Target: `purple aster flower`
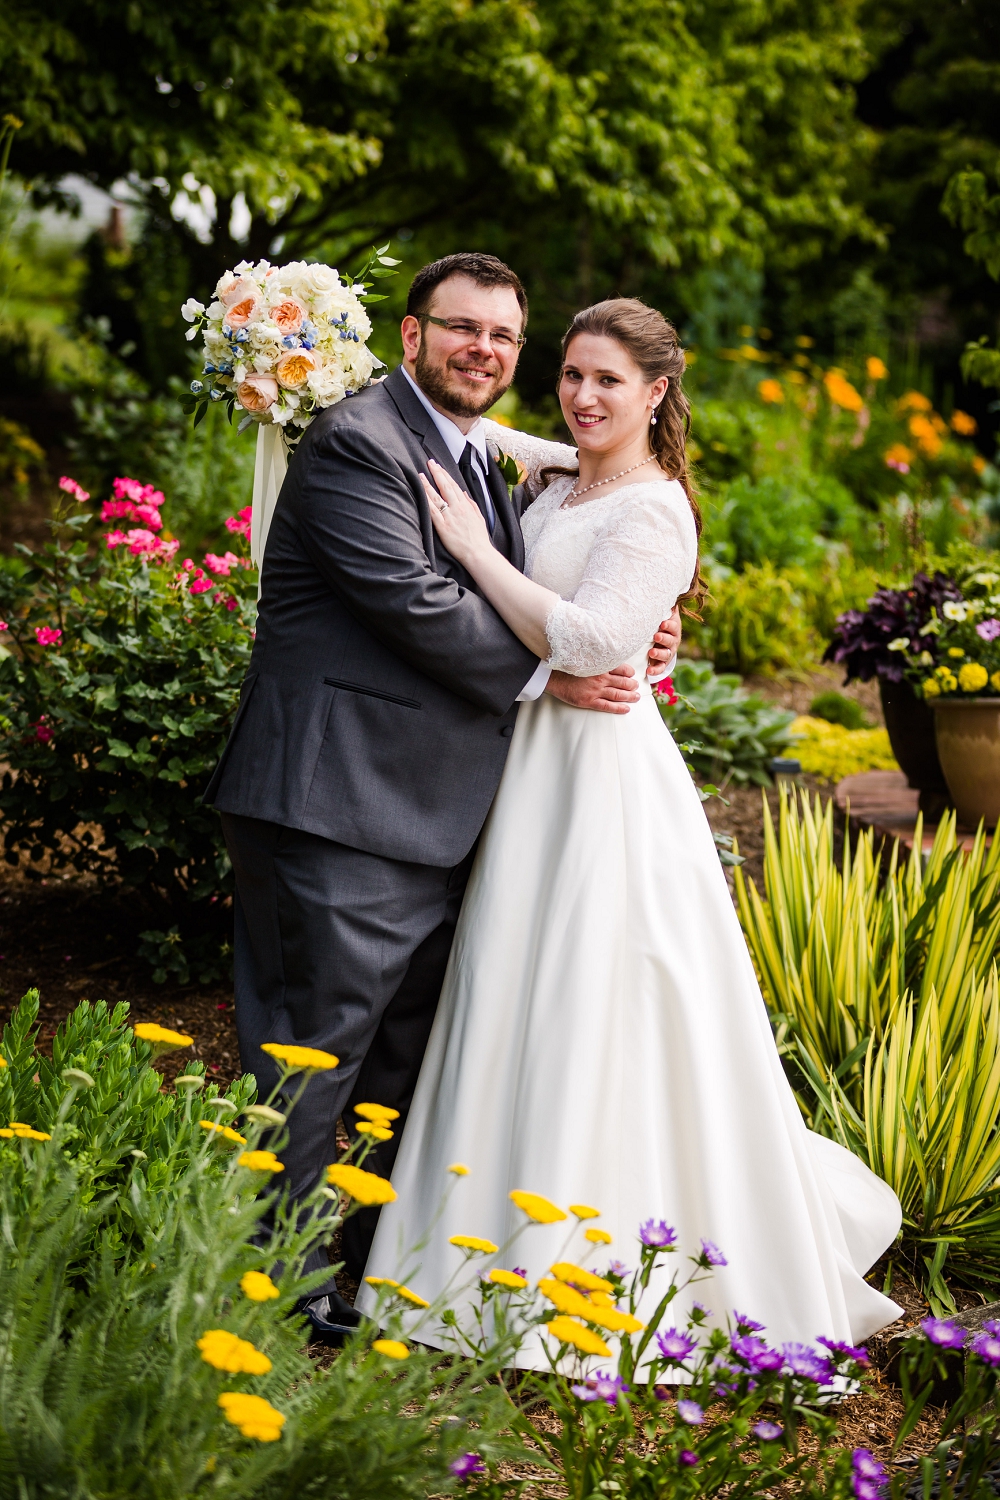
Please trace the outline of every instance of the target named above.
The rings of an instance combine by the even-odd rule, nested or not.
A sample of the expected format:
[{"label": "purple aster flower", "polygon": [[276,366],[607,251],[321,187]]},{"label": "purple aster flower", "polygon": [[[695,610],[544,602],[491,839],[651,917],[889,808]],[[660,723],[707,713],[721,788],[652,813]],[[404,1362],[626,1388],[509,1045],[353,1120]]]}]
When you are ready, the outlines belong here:
[{"label": "purple aster flower", "polygon": [[768,1347],[762,1339],[748,1335],[744,1335],[731,1341],[732,1353],[743,1361],[756,1373],[778,1373],[785,1363],[785,1357],[782,1352]]},{"label": "purple aster flower", "polygon": [[989,1333],[984,1330],[975,1335],[971,1342],[971,1351],[987,1363],[996,1368],[1000,1367],[1000,1338],[994,1333]]},{"label": "purple aster flower", "polygon": [[876,1460],[869,1449],[859,1448],[852,1452],[852,1487],[856,1500],[884,1500],[888,1490],[888,1476],[885,1466]]},{"label": "purple aster flower", "polygon": [[930,1342],[942,1348],[949,1349],[960,1349],[964,1347],[967,1337],[966,1332],[957,1327],[952,1321],[929,1317],[922,1320],[920,1327]]},{"label": "purple aster flower", "polygon": [[512,1268],[512,1274],[520,1276],[523,1278],[528,1279],[528,1273],[527,1269],[516,1266]]},{"label": "purple aster flower", "polygon": [[486,1467],[477,1453],[468,1452],[461,1455],[449,1465],[450,1473],[456,1478],[463,1480],[486,1472]]},{"label": "purple aster flower", "polygon": [[743,1314],[735,1309],[733,1315],[739,1333],[750,1333],[762,1331],[766,1326]]},{"label": "purple aster flower", "polygon": [[753,1431],[760,1441],[769,1442],[779,1440],[783,1435],[783,1430],[781,1426],[769,1420],[763,1420],[754,1426]]},{"label": "purple aster flower", "polygon": [[835,1356],[840,1359],[849,1359],[863,1367],[868,1367],[870,1361],[866,1350],[862,1347],[853,1346],[846,1342],[834,1340],[821,1336],[816,1340],[828,1349]]},{"label": "purple aster flower", "polygon": [[799,1343],[790,1343],[783,1346],[782,1351],[787,1369],[792,1374],[811,1380],[821,1385],[829,1383],[833,1375],[833,1368],[831,1362],[821,1357],[810,1346]]},{"label": "purple aster flower", "polygon": [[714,1267],[726,1266],[729,1262],[721,1251],[711,1240],[701,1239],[701,1257],[707,1264]]},{"label": "purple aster flower", "polygon": [[1000,1321],[996,1320],[986,1320],[982,1325],[982,1331],[998,1336],[1000,1336]]},{"label": "purple aster flower", "polygon": [[1000,620],[993,618],[989,618],[976,625],[975,629],[979,637],[985,641],[991,641],[996,639],[1000,634]]},{"label": "purple aster flower", "polygon": [[698,1339],[689,1333],[673,1328],[657,1335],[657,1343],[663,1357],[672,1364],[685,1360],[697,1346]]},{"label": "purple aster flower", "polygon": [[676,1231],[663,1220],[648,1219],[640,1228],[640,1240],[644,1246],[663,1249],[672,1247],[676,1241]]},{"label": "purple aster flower", "polygon": [[712,1316],[712,1309],[707,1307],[699,1301],[694,1301],[692,1305],[691,1320],[697,1323]]},{"label": "purple aster flower", "polygon": [[608,1274],[623,1281],[631,1274],[629,1270],[624,1263],[618,1260],[612,1260],[608,1266]]},{"label": "purple aster flower", "polygon": [[656,1399],[660,1401],[664,1401],[668,1399],[671,1393],[668,1387],[663,1385],[658,1384],[653,1387],[653,1392]]},{"label": "purple aster flower", "polygon": [[866,1478],[877,1480],[883,1478],[886,1472],[885,1466],[875,1459],[871,1451],[865,1448],[858,1448],[852,1451],[852,1467],[854,1471]]},{"label": "purple aster flower", "polygon": [[622,1378],[599,1371],[588,1377],[582,1385],[571,1386],[571,1392],[583,1401],[592,1401],[603,1400],[611,1408],[615,1407],[619,1393],[627,1392],[629,1388]]},{"label": "purple aster flower", "polygon": [[680,1463],[685,1466],[695,1466],[699,1461],[699,1456],[694,1452],[685,1448],[678,1455]]},{"label": "purple aster flower", "polygon": [[677,1412],[681,1420],[688,1425],[698,1425],[704,1421],[704,1411],[698,1402],[690,1399],[682,1399],[677,1402]]}]

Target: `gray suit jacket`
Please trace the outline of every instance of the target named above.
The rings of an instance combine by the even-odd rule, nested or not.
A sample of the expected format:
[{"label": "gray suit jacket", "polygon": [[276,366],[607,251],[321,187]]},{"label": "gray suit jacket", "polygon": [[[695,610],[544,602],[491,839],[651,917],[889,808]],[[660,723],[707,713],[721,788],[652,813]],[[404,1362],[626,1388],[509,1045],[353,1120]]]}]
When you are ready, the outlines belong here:
[{"label": "gray suit jacket", "polygon": [[[516,717],[516,699],[538,664],[437,540],[419,478],[432,455],[461,483],[461,478],[431,418],[398,369],[383,382],[322,412],[311,424],[292,460],[278,500],[266,546],[255,646],[229,742],[203,800],[217,809],[301,829],[388,858],[448,867],[461,861],[480,832],[501,775]],[[503,531],[497,542],[519,569],[525,559],[519,521],[496,465],[491,465],[491,492]]]}]

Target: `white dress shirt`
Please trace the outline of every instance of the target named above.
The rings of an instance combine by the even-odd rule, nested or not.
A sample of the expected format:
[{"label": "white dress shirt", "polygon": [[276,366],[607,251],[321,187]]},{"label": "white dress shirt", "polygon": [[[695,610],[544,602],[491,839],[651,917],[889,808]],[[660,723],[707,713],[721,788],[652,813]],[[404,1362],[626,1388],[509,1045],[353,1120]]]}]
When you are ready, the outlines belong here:
[{"label": "white dress shirt", "polygon": [[[484,427],[481,419],[477,418],[467,433],[463,433],[451,418],[436,409],[405,368],[401,367],[403,373],[416,395],[430,415],[456,465],[463,454],[467,442],[473,448],[475,461],[479,470],[487,503],[492,508],[487,479],[488,467],[488,452]],[[533,701],[542,695],[548,682],[552,668],[546,663],[541,661],[515,701]]]}]

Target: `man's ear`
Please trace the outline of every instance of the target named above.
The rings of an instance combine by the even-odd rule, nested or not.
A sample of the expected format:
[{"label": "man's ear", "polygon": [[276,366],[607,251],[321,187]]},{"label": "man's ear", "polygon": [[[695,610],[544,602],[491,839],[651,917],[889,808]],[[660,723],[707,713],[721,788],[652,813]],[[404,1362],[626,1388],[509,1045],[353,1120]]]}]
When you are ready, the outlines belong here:
[{"label": "man's ear", "polygon": [[405,359],[411,363],[415,362],[420,347],[421,337],[421,325],[417,318],[408,314],[403,319],[401,325],[401,338]]}]

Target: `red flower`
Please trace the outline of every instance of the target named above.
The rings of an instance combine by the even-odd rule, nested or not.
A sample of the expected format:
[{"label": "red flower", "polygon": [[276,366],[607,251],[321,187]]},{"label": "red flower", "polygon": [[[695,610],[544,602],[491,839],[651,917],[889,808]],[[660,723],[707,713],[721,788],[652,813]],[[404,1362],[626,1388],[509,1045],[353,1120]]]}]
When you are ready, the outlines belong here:
[{"label": "red flower", "polygon": [[43,646],[47,646],[57,644],[63,635],[61,629],[45,626],[40,626],[35,629],[36,638],[39,644]]},{"label": "red flower", "polygon": [[672,677],[668,675],[652,684],[654,694],[665,699],[668,706],[673,706],[677,703],[678,699],[673,683]]}]

